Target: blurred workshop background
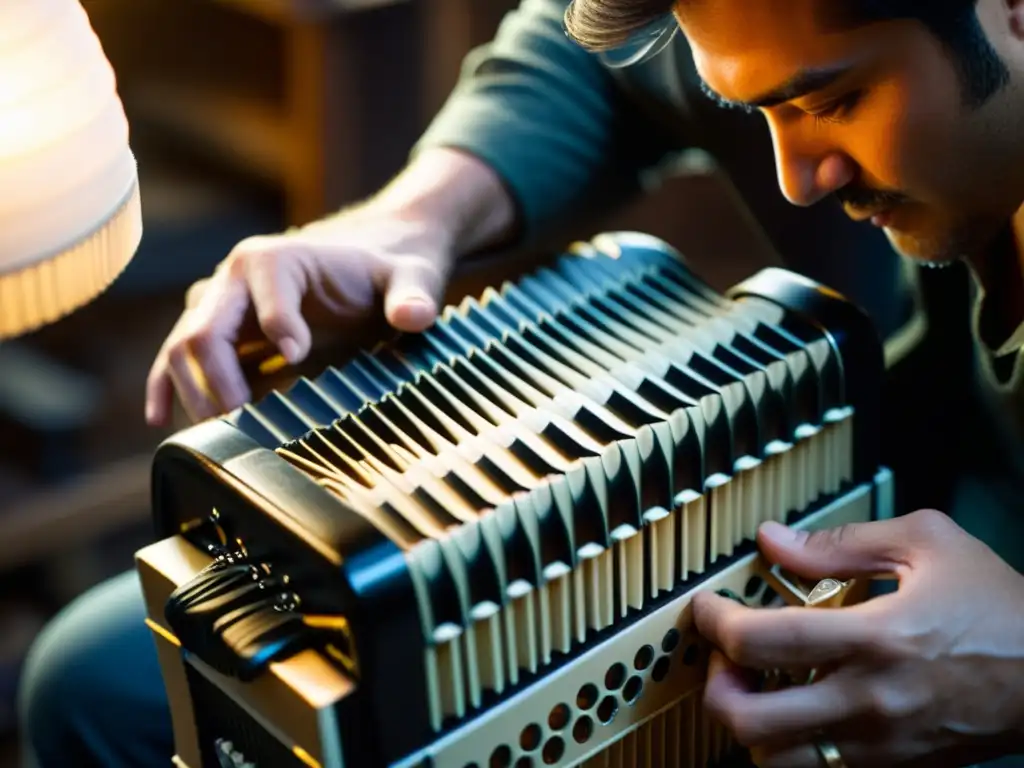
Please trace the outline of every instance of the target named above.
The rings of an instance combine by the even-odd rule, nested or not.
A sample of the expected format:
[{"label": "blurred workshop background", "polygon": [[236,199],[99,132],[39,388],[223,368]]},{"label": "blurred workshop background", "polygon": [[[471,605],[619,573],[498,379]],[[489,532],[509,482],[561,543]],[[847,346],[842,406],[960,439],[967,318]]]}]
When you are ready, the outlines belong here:
[{"label": "blurred workshop background", "polygon": [[[372,192],[400,169],[410,148],[455,83],[464,53],[490,38],[514,0],[85,0],[84,4],[118,76],[140,170],[145,230],[139,255],[107,294],[60,322],[0,347],[0,627],[0,765],[15,765],[14,697],[22,656],[37,630],[58,608],[97,582],[133,566],[132,553],[149,538],[149,470],[153,448],[167,433],[147,428],[143,419],[144,382],[153,357],[180,310],[187,285],[210,272],[239,239],[304,222]],[[772,260],[727,187],[706,163],[694,162],[688,172],[614,221],[660,235],[685,251],[713,284],[725,286]],[[744,259],[713,259],[713,252],[725,248]],[[680,205],[680,195],[701,201],[699,206]]]}]

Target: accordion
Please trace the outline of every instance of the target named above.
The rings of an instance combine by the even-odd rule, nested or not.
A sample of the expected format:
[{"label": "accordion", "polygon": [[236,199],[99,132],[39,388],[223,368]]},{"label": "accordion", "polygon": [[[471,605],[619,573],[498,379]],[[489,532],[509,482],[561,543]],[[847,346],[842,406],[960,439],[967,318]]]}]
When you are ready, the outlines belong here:
[{"label": "accordion", "polygon": [[693,630],[689,599],[699,590],[714,590],[761,609],[800,598],[796,580],[765,563],[753,543],[759,524],[770,519],[809,530],[892,515],[892,476],[880,461],[880,404],[885,368],[880,340],[867,316],[837,293],[787,271],[769,267],[723,294],[706,285],[664,242],[636,233],[608,233],[572,247],[545,266],[446,309],[428,332],[398,335],[218,419],[190,427],[164,442],[153,457],[153,513],[157,539],[136,557],[171,707],[178,768],[266,766],[461,768],[590,765],[712,767],[741,754],[700,704],[709,649]]}]

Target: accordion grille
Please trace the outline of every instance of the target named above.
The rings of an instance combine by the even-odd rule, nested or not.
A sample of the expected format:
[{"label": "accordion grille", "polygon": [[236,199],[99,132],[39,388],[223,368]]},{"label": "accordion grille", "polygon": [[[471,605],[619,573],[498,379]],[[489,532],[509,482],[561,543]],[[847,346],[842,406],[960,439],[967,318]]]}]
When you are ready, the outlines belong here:
[{"label": "accordion grille", "polygon": [[304,760],[258,723],[234,700],[190,664],[185,664],[186,675],[193,704],[200,752],[204,766],[230,766],[234,768],[309,768],[310,762]]},{"label": "accordion grille", "polygon": [[[699,696],[692,696],[684,700],[646,721],[637,728],[581,764],[581,768],[703,768],[707,766],[747,765],[745,752],[735,744],[724,727],[705,712]],[[549,760],[559,748],[555,745],[542,760]],[[573,738],[581,735],[578,729]]]}]

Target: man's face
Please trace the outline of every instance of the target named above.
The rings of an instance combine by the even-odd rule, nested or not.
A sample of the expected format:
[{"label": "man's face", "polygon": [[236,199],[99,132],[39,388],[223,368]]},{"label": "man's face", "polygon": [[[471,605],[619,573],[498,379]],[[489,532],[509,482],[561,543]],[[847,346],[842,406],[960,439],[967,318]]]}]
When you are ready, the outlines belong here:
[{"label": "man's face", "polygon": [[[966,255],[984,246],[1024,201],[1024,170],[1020,163],[1024,114],[1017,114],[1016,80],[978,109],[965,105],[964,87],[953,59],[935,36],[920,22],[898,20],[842,29],[824,14],[835,0],[681,0],[675,16],[689,40],[699,72],[709,90],[724,101],[759,108],[771,128],[781,191],[796,205],[809,205],[832,195],[851,217],[883,227],[896,250],[905,255],[932,261],[944,261]],[[1005,0],[981,1],[978,15],[996,50],[1015,46]]]}]

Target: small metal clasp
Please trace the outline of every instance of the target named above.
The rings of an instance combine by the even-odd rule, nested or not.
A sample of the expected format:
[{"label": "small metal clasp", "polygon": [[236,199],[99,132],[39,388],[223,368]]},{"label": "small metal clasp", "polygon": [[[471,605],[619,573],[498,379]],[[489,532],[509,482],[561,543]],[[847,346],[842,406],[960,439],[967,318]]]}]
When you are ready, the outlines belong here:
[{"label": "small metal clasp", "polygon": [[784,570],[781,566],[776,564],[768,570],[769,582],[787,604],[802,607],[830,608],[841,607],[850,591],[857,582],[853,579],[845,581],[833,578],[822,579],[812,586],[803,579]]},{"label": "small metal clasp", "polygon": [[[824,578],[811,586],[807,581],[786,571],[777,564],[767,570],[768,581],[784,601],[790,606],[816,608],[840,608],[856,583],[853,579],[845,581],[834,578]],[[808,685],[813,683],[817,676],[818,670],[812,669],[802,673],[784,670],[772,670],[765,673],[762,683],[763,690],[774,690],[792,685]]]}]

